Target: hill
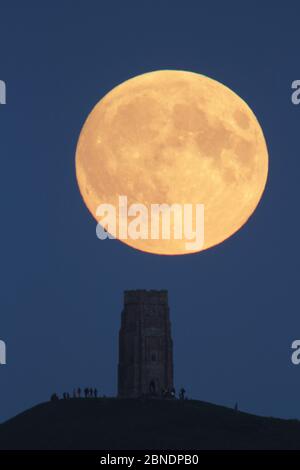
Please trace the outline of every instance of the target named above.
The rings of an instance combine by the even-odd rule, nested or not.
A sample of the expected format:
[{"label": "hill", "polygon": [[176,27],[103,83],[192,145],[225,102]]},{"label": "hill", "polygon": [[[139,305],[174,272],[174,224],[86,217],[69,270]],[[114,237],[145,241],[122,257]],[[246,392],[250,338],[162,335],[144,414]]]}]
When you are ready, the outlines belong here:
[{"label": "hill", "polygon": [[77,449],[100,450],[135,450],[166,449],[170,450],[235,449],[300,449],[300,423],[296,420],[287,420],[259,417],[219,406],[192,400],[184,401],[151,399],[145,400],[100,398],[98,399],[72,399],[40,404],[24,412],[0,425],[0,449],[69,450]]}]

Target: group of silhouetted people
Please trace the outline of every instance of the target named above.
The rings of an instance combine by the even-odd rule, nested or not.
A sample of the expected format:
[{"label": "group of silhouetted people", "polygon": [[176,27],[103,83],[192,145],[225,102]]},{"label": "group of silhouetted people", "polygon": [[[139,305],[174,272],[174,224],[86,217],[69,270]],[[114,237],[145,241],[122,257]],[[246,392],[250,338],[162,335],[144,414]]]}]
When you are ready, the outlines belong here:
[{"label": "group of silhouetted people", "polygon": [[[162,397],[165,398],[176,398],[176,393],[175,388],[170,389],[172,390],[164,389],[166,390],[162,390]],[[181,388],[179,392],[178,398],[181,400],[185,400],[186,398],[186,390],[183,388]]]},{"label": "group of silhouetted people", "polygon": [[[153,397],[160,397],[168,399],[176,399],[176,392],[174,387],[162,389],[160,394],[158,393],[157,393],[156,389],[155,382],[152,380],[149,385],[149,392],[148,396]],[[178,396],[179,400],[185,400],[187,399],[186,394],[186,390],[182,387],[179,392]]]},{"label": "group of silhouetted people", "polygon": [[[98,390],[95,388],[90,388],[86,387],[86,388],[82,390],[79,386],[77,389],[73,389],[72,399],[79,398],[98,398]],[[69,393],[68,392],[64,392],[61,397],[65,400],[71,399],[71,397]],[[54,392],[51,396],[51,401],[56,401],[60,399],[58,395]]]},{"label": "group of silhouetted people", "polygon": [[[161,394],[163,398],[174,398],[176,397],[176,393],[174,388],[170,389],[172,390],[167,389],[163,389]],[[150,389],[150,394],[153,395],[156,393],[151,393],[151,391]]]},{"label": "group of silhouetted people", "polygon": [[98,392],[96,388],[89,388],[87,387],[83,390],[80,389],[82,388],[74,389],[73,392],[73,398],[79,398],[83,397],[88,398],[97,398],[98,396]]},{"label": "group of silhouetted people", "polygon": [[[80,398],[98,398],[98,390],[95,388],[91,388],[87,387],[82,390],[79,386],[76,390],[74,387],[73,391],[72,396],[67,392],[62,393],[62,399],[67,400],[71,399],[71,398],[75,399]],[[161,391],[162,398],[171,398],[176,399],[176,392],[174,388],[171,389],[165,389]],[[151,380],[149,388],[149,396],[158,396],[155,390],[155,382]],[[185,388],[181,388],[178,395],[179,400],[187,400]],[[60,399],[60,398],[56,393],[52,393],[50,400],[52,401],[56,401]],[[235,408],[237,411],[237,403]]]}]

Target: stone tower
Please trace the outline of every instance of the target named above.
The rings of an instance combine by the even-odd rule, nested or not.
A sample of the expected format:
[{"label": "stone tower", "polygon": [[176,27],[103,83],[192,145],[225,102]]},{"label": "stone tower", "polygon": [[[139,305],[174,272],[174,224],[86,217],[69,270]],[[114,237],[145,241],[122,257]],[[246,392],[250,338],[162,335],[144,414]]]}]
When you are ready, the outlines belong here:
[{"label": "stone tower", "polygon": [[118,394],[119,397],[137,397],[145,395],[161,396],[162,391],[171,391],[173,387],[173,351],[171,333],[171,326],[169,316],[168,291],[155,291],[137,290],[124,292],[124,305],[119,336]]}]

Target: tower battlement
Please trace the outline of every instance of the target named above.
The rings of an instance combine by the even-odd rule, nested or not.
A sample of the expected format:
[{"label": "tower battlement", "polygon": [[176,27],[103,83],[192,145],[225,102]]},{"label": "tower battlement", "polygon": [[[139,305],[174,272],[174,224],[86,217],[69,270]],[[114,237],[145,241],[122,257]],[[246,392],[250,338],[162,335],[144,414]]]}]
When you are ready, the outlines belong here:
[{"label": "tower battlement", "polygon": [[168,304],[168,290],[129,290],[124,292],[124,305],[133,304],[155,304],[159,305],[163,304],[164,305]]}]

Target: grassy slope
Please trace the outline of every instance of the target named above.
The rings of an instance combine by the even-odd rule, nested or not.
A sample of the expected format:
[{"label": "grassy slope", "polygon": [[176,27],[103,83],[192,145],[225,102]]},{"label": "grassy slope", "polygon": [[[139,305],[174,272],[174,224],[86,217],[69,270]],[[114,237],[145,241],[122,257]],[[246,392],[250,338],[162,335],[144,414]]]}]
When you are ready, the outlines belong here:
[{"label": "grassy slope", "polygon": [[123,400],[108,398],[98,399],[75,399],[41,404],[0,425],[0,449],[104,449],[108,450],[139,449],[199,450],[204,449],[300,449],[300,422],[293,420],[284,420],[258,417],[226,408],[198,401],[189,400],[184,402],[168,400]]}]

